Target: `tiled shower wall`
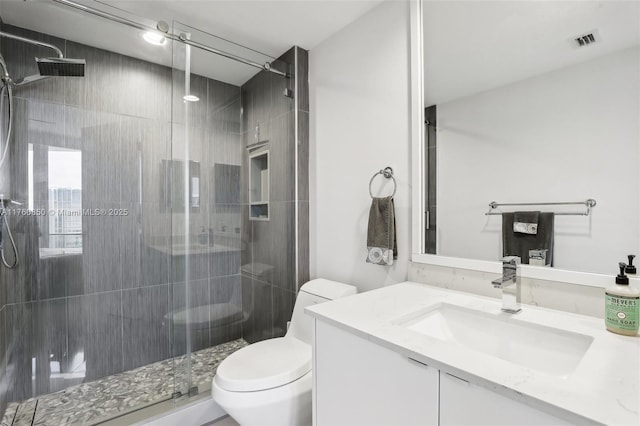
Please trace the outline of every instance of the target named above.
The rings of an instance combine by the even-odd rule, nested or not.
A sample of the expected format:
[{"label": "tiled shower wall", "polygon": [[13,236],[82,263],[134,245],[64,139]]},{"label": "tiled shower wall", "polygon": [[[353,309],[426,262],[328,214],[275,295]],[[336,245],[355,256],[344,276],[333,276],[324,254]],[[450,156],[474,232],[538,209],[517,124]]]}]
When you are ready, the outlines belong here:
[{"label": "tiled shower wall", "polygon": [[[3,24],[3,30],[58,45],[67,56],[87,59],[85,78],[54,78],[15,91],[15,135],[12,150],[12,198],[27,204],[27,147],[34,144],[34,155],[50,146],[79,150],[82,154],[82,208],[128,209],[126,216],[83,216],[83,253],[45,258],[40,256],[39,236],[46,224],[38,217],[10,217],[22,261],[15,270],[0,269],[0,373],[0,412],[7,402],[57,390],[73,384],[113,374],[184,352],[184,329],[170,330],[171,316],[185,306],[184,274],[185,258],[172,249],[185,241],[179,225],[185,215],[167,208],[168,183],[162,161],[181,158],[180,136],[171,141],[172,124],[175,135],[183,133],[185,121],[171,111],[172,79],[183,78],[169,68]],[[295,199],[304,199],[297,213],[307,217],[299,222],[306,252],[297,260],[307,265],[298,269],[301,278],[308,277],[308,189],[295,191],[294,143],[299,143],[299,159],[308,154],[308,124],[301,124],[307,133],[296,141],[294,129],[296,103],[276,93],[286,86],[298,91],[301,83],[294,79],[278,82],[275,76],[261,72],[241,88],[210,79],[192,76],[191,89],[202,100],[191,107],[189,125],[192,158],[200,163],[200,207],[191,213],[190,234],[192,241],[209,241],[210,236],[226,250],[201,250],[190,257],[189,307],[199,307],[203,323],[194,327],[193,351],[243,336],[250,341],[282,334],[292,309],[299,277],[295,277]],[[272,171],[272,222],[248,223],[246,197],[213,197],[213,193],[238,190],[231,176],[216,182],[216,165],[241,166],[246,163],[245,145],[254,122],[260,122],[272,142],[274,155]],[[2,40],[2,50],[12,76],[20,77],[38,73],[33,57],[44,54],[39,48]],[[211,330],[206,324],[223,302],[243,307],[245,321],[229,323]],[[273,264],[275,272],[271,278],[241,276],[241,265],[253,262]],[[46,205],[46,169],[34,170],[34,206]],[[294,63],[296,48],[306,61],[306,52],[295,47],[283,58]],[[306,171],[297,178],[306,180],[308,159],[299,163]]]},{"label": "tiled shower wall", "polygon": [[[245,147],[258,142],[266,142],[269,153],[270,192],[268,221],[249,220],[248,207],[248,184],[242,183],[242,198],[245,205],[243,213],[243,240],[250,242],[242,252],[242,293],[243,311],[251,313],[243,330],[244,339],[251,342],[284,335],[293,310],[297,289],[309,279],[308,190],[308,51],[295,46],[278,59],[293,65],[295,77],[286,78],[262,70],[241,87],[243,108],[242,129],[242,140]],[[243,182],[247,182],[248,150],[243,151]],[[298,96],[286,96],[285,89]]]}]

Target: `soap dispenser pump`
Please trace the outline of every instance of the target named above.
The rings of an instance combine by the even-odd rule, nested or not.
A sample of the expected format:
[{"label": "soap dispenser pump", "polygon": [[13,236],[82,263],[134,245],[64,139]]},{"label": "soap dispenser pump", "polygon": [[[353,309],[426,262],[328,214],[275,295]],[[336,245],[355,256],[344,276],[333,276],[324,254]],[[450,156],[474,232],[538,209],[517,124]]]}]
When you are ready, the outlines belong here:
[{"label": "soap dispenser pump", "polygon": [[628,276],[625,275],[625,271],[627,266],[625,263],[621,262],[619,264],[620,272],[616,277],[615,281],[617,285],[628,285],[629,281]]},{"label": "soap dispenser pump", "polygon": [[620,272],[616,277],[615,281],[616,285],[610,287],[605,290],[605,322],[607,330],[619,334],[631,336],[637,335],[639,327],[640,299],[640,290],[635,289],[629,285],[629,279],[625,274],[626,264],[622,262],[619,263]]},{"label": "soap dispenser pump", "polygon": [[636,268],[633,264],[633,261],[635,257],[635,255],[630,254],[626,257],[628,257],[628,262],[629,262],[625,269],[626,274],[631,274],[635,275],[637,271],[636,272]]}]

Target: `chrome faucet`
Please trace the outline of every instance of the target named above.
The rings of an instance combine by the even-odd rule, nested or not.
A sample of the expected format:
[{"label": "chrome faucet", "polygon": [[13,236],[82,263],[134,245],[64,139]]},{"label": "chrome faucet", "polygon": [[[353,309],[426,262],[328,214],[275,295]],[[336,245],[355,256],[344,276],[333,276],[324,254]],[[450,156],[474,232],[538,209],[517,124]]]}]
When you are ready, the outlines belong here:
[{"label": "chrome faucet", "polygon": [[521,258],[517,256],[507,256],[502,259],[503,271],[502,277],[492,281],[493,287],[502,289],[502,311],[513,314],[519,312],[521,309],[520,305],[521,297],[520,272],[519,266],[521,262]]}]

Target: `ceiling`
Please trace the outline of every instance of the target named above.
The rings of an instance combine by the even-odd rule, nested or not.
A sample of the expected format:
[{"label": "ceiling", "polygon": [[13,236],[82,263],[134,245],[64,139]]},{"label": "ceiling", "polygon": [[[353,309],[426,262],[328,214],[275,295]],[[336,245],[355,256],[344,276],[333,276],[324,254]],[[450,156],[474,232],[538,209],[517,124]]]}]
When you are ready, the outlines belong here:
[{"label": "ceiling", "polygon": [[[153,27],[161,20],[175,26],[177,32],[188,32],[193,40],[246,58],[262,64],[278,57],[294,45],[307,49],[311,49],[379,4],[382,0],[211,0],[190,1],[186,0],[110,0],[106,1],[86,0],[73,0],[80,3]],[[143,40],[141,31],[58,4],[50,0],[0,0],[0,14],[5,23],[53,35],[62,38],[168,66],[183,67],[184,44],[172,51],[171,43],[159,47],[150,45]],[[192,72],[237,85],[242,84],[260,70],[243,64],[192,48]]]},{"label": "ceiling", "polygon": [[[611,0],[601,1],[584,0],[580,1],[445,1],[423,0],[424,40],[425,105],[440,104],[589,60],[627,48],[640,45],[640,2]],[[577,47],[574,37],[594,31],[599,39],[595,44],[584,47]]]}]

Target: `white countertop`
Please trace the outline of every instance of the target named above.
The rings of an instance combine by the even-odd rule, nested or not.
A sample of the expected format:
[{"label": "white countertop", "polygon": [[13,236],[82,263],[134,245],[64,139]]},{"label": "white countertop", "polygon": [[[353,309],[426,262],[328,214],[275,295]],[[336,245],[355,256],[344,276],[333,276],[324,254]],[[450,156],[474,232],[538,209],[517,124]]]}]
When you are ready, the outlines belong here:
[{"label": "white countertop", "polygon": [[[412,282],[407,282],[306,308],[308,314],[432,366],[548,413],[579,424],[592,423],[640,426],[640,337],[629,337],[608,332],[602,319],[526,305],[522,305],[522,311],[517,314],[502,313],[500,300],[430,286]],[[516,321],[527,322],[591,336],[595,339],[573,373],[566,377],[552,376],[480,353],[471,351],[393,324],[397,320],[410,314],[437,305],[442,302],[509,317]]]}]

